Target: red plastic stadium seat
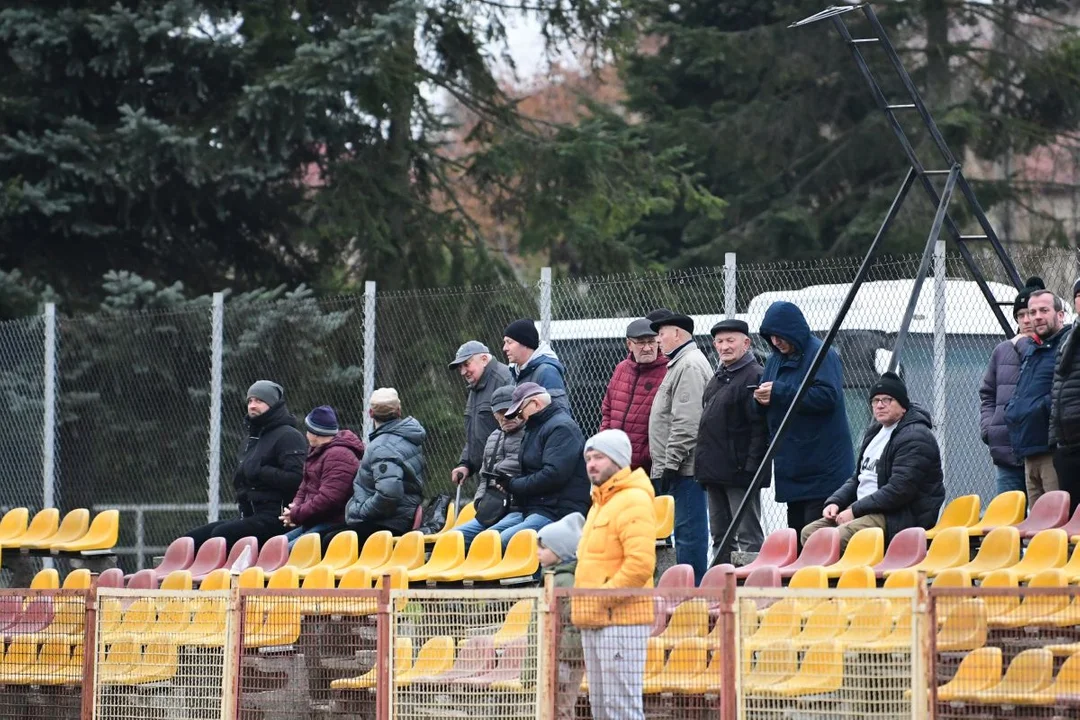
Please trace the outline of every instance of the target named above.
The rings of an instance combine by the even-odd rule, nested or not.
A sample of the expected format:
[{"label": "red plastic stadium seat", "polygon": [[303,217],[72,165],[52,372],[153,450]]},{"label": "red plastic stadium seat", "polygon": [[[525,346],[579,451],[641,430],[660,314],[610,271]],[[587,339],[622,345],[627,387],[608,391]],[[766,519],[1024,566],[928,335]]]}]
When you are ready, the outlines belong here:
[{"label": "red plastic stadium seat", "polygon": [[432,677],[418,677],[413,680],[414,684],[436,683],[443,684],[466,678],[488,674],[496,669],[496,654],[492,636],[488,635],[480,635],[466,638],[462,644],[452,669],[445,673]]},{"label": "red plastic stadium seat", "polygon": [[260,552],[257,560],[255,566],[262,568],[264,572],[268,574],[284,566],[287,561],[289,553],[288,544],[288,539],[284,534],[273,537],[264,544]]},{"label": "red plastic stadium seat", "polygon": [[763,566],[755,569],[742,585],[745,587],[776,588],[781,587],[782,583],[782,579],[780,570],[773,566]]},{"label": "red plastic stadium seat", "polygon": [[39,596],[28,599],[25,607],[13,623],[4,629],[4,636],[9,640],[15,636],[42,632],[52,623],[54,616],[53,601],[51,597]]},{"label": "red plastic stadium seat", "polygon": [[491,687],[493,683],[512,683],[520,681],[527,653],[526,638],[522,637],[514,640],[504,646],[496,668],[490,672],[459,679],[455,682],[465,686],[484,688]]},{"label": "red plastic stadium seat", "polygon": [[1022,538],[1030,538],[1042,530],[1058,528],[1064,526],[1069,519],[1070,496],[1067,491],[1056,490],[1047,492],[1041,496],[1032,504],[1027,518],[1016,526]]},{"label": "red plastic stadium seat", "polygon": [[[727,563],[723,563],[712,567],[705,573],[700,584],[700,589],[711,588],[719,589],[725,586],[726,580],[729,575],[734,575],[735,567]],[[719,614],[719,601],[710,602],[709,613],[711,617],[717,617]]]},{"label": "red plastic stadium seat", "polygon": [[161,564],[152,571],[159,581],[171,572],[178,570],[186,570],[191,567],[195,557],[194,548],[194,540],[189,537],[180,537],[173,541],[167,548]]},{"label": "red plastic stadium seat", "polygon": [[751,563],[735,569],[737,579],[745,579],[756,569],[764,566],[783,567],[795,562],[798,554],[798,535],[795,529],[785,528],[773,532],[765,540],[757,557]]},{"label": "red plastic stadium seat", "polygon": [[802,553],[793,563],[779,568],[782,578],[788,578],[801,568],[809,566],[828,566],[837,562],[840,557],[840,538],[839,529],[834,527],[825,527],[819,529],[812,534],[805,545]]},{"label": "red plastic stadium seat", "polygon": [[97,579],[97,586],[101,588],[113,588],[120,589],[124,588],[124,575],[122,570],[118,568],[108,568],[100,573]]},{"label": "red plastic stadium seat", "polygon": [[1062,528],[1070,538],[1070,541],[1073,537],[1080,536],[1080,507],[1079,505],[1071,517]]},{"label": "red plastic stadium seat", "polygon": [[158,585],[158,580],[153,569],[145,569],[128,576],[126,589],[133,590],[150,590],[157,589]]},{"label": "red plastic stadium seat", "polygon": [[881,562],[874,566],[873,569],[877,578],[883,578],[885,571],[909,568],[923,561],[927,552],[926,530],[920,527],[912,527],[900,531],[891,541]]},{"label": "red plastic stadium seat", "polygon": [[23,602],[23,598],[20,596],[7,595],[9,596],[0,596],[0,629],[4,629],[16,622],[22,611]]},{"label": "red plastic stadium seat", "polygon": [[215,570],[222,567],[226,559],[226,540],[222,537],[212,537],[202,544],[189,570],[193,581],[198,582]]},{"label": "red plastic stadium seat", "polygon": [[249,549],[248,561],[246,566],[234,568],[238,572],[242,572],[248,568],[256,564],[258,557],[258,541],[256,537],[252,536],[247,536],[237,540],[230,551],[223,567],[232,570],[234,565],[243,555],[245,549]]}]

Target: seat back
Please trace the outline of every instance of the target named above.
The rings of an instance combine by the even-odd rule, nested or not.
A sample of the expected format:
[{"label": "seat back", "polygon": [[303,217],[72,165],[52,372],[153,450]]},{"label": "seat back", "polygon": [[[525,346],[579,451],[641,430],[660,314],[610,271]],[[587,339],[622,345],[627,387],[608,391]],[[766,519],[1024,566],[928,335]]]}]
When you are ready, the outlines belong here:
[{"label": "seat back", "polygon": [[390,559],[394,546],[393,537],[391,531],[378,531],[367,538],[360,553],[356,565],[372,569],[384,565]]},{"label": "seat back", "polygon": [[264,570],[260,567],[254,566],[244,570],[239,574],[238,581],[238,587],[248,589],[261,589],[265,587],[266,582]]},{"label": "seat back", "polygon": [[425,570],[431,572],[447,570],[456,567],[464,562],[465,556],[465,548],[464,537],[460,531],[450,531],[440,535],[434,545],[427,562],[419,570],[422,574]]},{"label": "seat back", "polygon": [[347,570],[341,578],[338,584],[338,589],[370,589],[372,585],[372,580],[369,568],[363,567],[352,567]]},{"label": "seat back", "polygon": [[839,563],[844,566],[859,565],[871,566],[881,562],[884,556],[884,530],[877,527],[871,527],[857,531],[849,540]]},{"label": "seat back", "polygon": [[972,598],[960,602],[948,615],[937,637],[937,649],[943,652],[954,652],[977,649],[986,645],[988,630],[988,614],[986,604],[982,599]]},{"label": "seat back", "polygon": [[1036,499],[1031,507],[1027,518],[1017,526],[1022,536],[1029,537],[1042,530],[1061,527],[1069,520],[1070,496],[1067,491],[1059,490],[1053,490],[1045,493]]},{"label": "seat back", "polygon": [[700,588],[719,588],[724,587],[727,581],[727,577],[734,574],[736,568],[732,565],[727,563],[723,563],[711,567],[707,570],[700,583]]},{"label": "seat back", "polygon": [[[230,551],[222,567],[235,571],[239,573],[255,564],[258,558],[258,539],[253,536],[246,536],[236,541]],[[245,549],[248,551],[248,563],[242,567],[236,566],[244,556]]]},{"label": "seat back", "polygon": [[41,547],[49,547],[74,541],[84,536],[89,529],[90,517],[89,509],[79,508],[67,513],[63,518],[55,534],[39,542],[28,546]]},{"label": "seat back", "polygon": [[1008,525],[1017,525],[1023,520],[1026,509],[1026,494],[1022,491],[1017,490],[1003,492],[992,499],[980,521],[975,527],[984,533],[990,528]]},{"label": "seat back", "polygon": [[511,538],[499,566],[520,576],[533,575],[539,568],[539,549],[537,531],[530,529],[517,531]]},{"label": "seat back", "polygon": [[1014,565],[1020,560],[1020,535],[1018,529],[1013,526],[1002,526],[993,529],[985,536],[974,559],[971,564],[981,569],[997,569]]},{"label": "seat back", "polygon": [[844,654],[842,646],[837,641],[827,641],[810,646],[803,659],[798,676],[814,678],[815,690],[822,692],[834,692],[840,689],[843,683]]},{"label": "seat back", "polygon": [[768,645],[758,653],[757,659],[750,673],[753,677],[752,683],[754,687],[763,687],[786,680],[796,674],[798,670],[798,653],[791,640],[781,640]]},{"label": "seat back", "polygon": [[794,589],[827,589],[829,586],[829,579],[824,567],[818,566],[807,566],[800,569],[793,574],[789,582],[789,588]]},{"label": "seat back", "polygon": [[934,527],[927,534],[928,539],[932,539],[941,530],[952,527],[969,527],[975,525],[978,521],[981,508],[981,499],[979,495],[972,494],[956,498],[947,504]]},{"label": "seat back", "polygon": [[97,579],[97,586],[100,588],[124,588],[124,576],[123,571],[119,568],[108,568],[100,573]]},{"label": "seat back", "polygon": [[924,561],[917,567],[931,569],[935,572],[966,563],[970,556],[969,545],[969,532],[967,527],[950,527],[937,534],[931,543]]},{"label": "seat back", "polygon": [[13,540],[16,545],[23,545],[34,542],[39,542],[55,534],[59,526],[59,511],[55,508],[45,508],[34,515],[30,521],[25,533]]},{"label": "seat back", "polygon": [[894,536],[887,549],[881,562],[875,566],[875,570],[894,569],[900,569],[910,567],[922,561],[925,557],[927,549],[927,531],[920,527],[911,527],[902,530]]},{"label": "seat back", "polygon": [[1002,651],[1000,647],[991,646],[976,649],[965,655],[961,661],[955,674],[949,684],[951,691],[970,692],[984,689],[993,686],[1002,680]]},{"label": "seat back", "polygon": [[809,537],[800,555],[795,562],[781,569],[781,575],[789,577],[800,568],[811,566],[826,566],[834,564],[839,559],[840,551],[840,541],[839,530],[834,527],[825,527],[817,530]]},{"label": "seat back", "polygon": [[201,545],[191,565],[188,569],[194,578],[200,579],[214,570],[221,568],[224,564],[226,557],[226,540],[222,537],[211,537]]},{"label": "seat back", "polygon": [[288,544],[288,538],[284,535],[278,535],[267,541],[262,547],[259,553],[255,566],[259,567],[268,573],[272,572],[284,566],[289,555]]},{"label": "seat back", "polygon": [[30,587],[31,590],[52,590],[59,589],[60,585],[58,570],[51,568],[45,568],[36,573],[31,582]]},{"label": "seat back", "polygon": [[111,509],[100,512],[93,518],[85,536],[71,544],[77,546],[79,550],[104,550],[113,548],[117,544],[119,533],[119,510]]},{"label": "seat back", "polygon": [[782,528],[771,533],[765,538],[757,559],[759,563],[781,567],[790,564],[796,560],[798,553],[798,534],[793,528]]},{"label": "seat back", "polygon": [[136,572],[129,577],[127,581],[127,589],[132,590],[139,589],[137,590],[157,589],[157,580],[156,575],[152,569],[145,569]]},{"label": "seat back", "polygon": [[863,565],[849,568],[843,571],[837,582],[837,589],[872,589],[876,587],[876,578],[873,570],[868,566]]},{"label": "seat back", "polygon": [[1068,695],[1075,696],[1080,695],[1080,653],[1075,653],[1067,658],[1060,668],[1055,678],[1053,686],[1057,696]]},{"label": "seat back", "polygon": [[783,584],[779,568],[770,565],[766,565],[754,569],[746,578],[744,582],[744,587],[757,587],[768,588],[779,587]]},{"label": "seat back", "polygon": [[665,588],[693,588],[695,584],[694,581],[694,572],[692,566],[685,564],[678,564],[670,567],[663,572],[656,585],[656,589]]},{"label": "seat back", "polygon": [[475,537],[469,547],[465,561],[459,568],[466,574],[486,569],[494,566],[501,560],[502,554],[500,534],[494,530],[484,530]]},{"label": "seat back", "polygon": [[299,573],[297,568],[291,565],[287,565],[276,570],[270,574],[267,583],[267,589],[299,589]]},{"label": "seat back", "polygon": [[[890,589],[903,589],[914,588],[918,586],[918,572],[908,569],[901,569],[892,573],[885,580],[883,584],[883,588]],[[940,574],[937,579],[940,579]]]},{"label": "seat back", "polygon": [[670,678],[679,678],[694,677],[705,672],[707,664],[707,646],[704,638],[694,637],[679,639],[675,644],[665,664],[663,675]]},{"label": "seat back", "polygon": [[1068,537],[1062,529],[1047,529],[1036,533],[1031,539],[1025,552],[1023,560],[1018,564],[1018,568],[1037,570],[1049,568],[1062,568],[1068,560]]},{"label": "seat back", "polygon": [[176,591],[190,591],[192,588],[192,576],[190,572],[186,570],[176,570],[169,573],[162,581],[160,588],[161,590]]},{"label": "seat back", "polygon": [[505,619],[500,627],[492,637],[493,642],[496,648],[503,647],[514,639],[524,638],[533,619],[534,602],[530,599],[524,599],[516,602],[508,611]]},{"label": "seat back", "polygon": [[312,567],[320,563],[322,555],[321,550],[321,536],[316,533],[310,533],[301,536],[295,543],[290,551],[286,565],[301,569]]},{"label": "seat back", "polygon": [[659,637],[666,639],[670,638],[674,640],[685,637],[705,637],[708,631],[709,618],[707,601],[702,598],[693,598],[686,601],[676,606],[666,627]]},{"label": "seat back", "polygon": [[475,519],[475,506],[473,502],[470,502],[462,507],[455,520],[453,527],[457,528]]},{"label": "seat back", "polygon": [[386,564],[390,566],[399,566],[411,570],[419,567],[424,563],[425,545],[423,539],[423,534],[417,531],[410,531],[398,539],[390,558]]},{"label": "seat back", "polygon": [[315,590],[334,589],[334,568],[327,564],[319,564],[309,571],[301,584],[302,589]]},{"label": "seat back", "polygon": [[231,574],[228,568],[220,568],[209,572],[199,583],[199,589],[203,591],[222,591],[230,589],[231,585]]},{"label": "seat back", "polygon": [[[987,574],[980,583],[981,588],[1014,588],[1019,587],[1019,579],[1015,573],[1008,569],[1001,569]],[[998,617],[1015,609],[1020,604],[1020,598],[1016,595],[1008,595],[1006,596],[986,596],[984,599],[987,606],[988,616],[993,617]]]},{"label": "seat back", "polygon": [[358,537],[355,531],[343,531],[335,535],[329,544],[322,562],[335,570],[346,567],[357,561],[358,557]]},{"label": "seat back", "polygon": [[455,654],[455,642],[452,636],[436,636],[424,643],[419,652],[410,674],[414,676],[436,676],[448,671],[453,667]]},{"label": "seat back", "polygon": [[660,540],[665,540],[673,534],[675,518],[674,499],[671,495],[661,495],[654,498],[654,510],[656,521],[656,534],[655,539]]},{"label": "seat back", "polygon": [[18,538],[26,533],[28,527],[29,513],[28,509],[24,507],[11,509],[0,518],[0,542]]},{"label": "seat back", "polygon": [[160,565],[154,569],[157,575],[165,575],[175,570],[188,570],[194,561],[194,542],[193,538],[185,536],[175,539],[167,548],[165,554]]},{"label": "seat back", "polygon": [[84,568],[80,568],[72,571],[66,576],[63,582],[62,589],[67,590],[86,590],[90,588],[92,583],[92,575],[89,569]]},{"label": "seat back", "polygon": [[1045,648],[1035,648],[1023,651],[1014,657],[1010,663],[1000,684],[995,687],[1000,690],[1021,693],[1029,693],[1043,689],[1049,685],[1052,679],[1053,667],[1053,656],[1051,651]]}]

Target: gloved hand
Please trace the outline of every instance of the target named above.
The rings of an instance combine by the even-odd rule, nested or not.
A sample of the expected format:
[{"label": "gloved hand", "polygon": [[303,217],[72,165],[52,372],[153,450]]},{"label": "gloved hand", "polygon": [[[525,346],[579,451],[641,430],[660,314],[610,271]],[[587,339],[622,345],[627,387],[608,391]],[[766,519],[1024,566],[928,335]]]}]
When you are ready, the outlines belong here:
[{"label": "gloved hand", "polygon": [[664,470],[659,482],[660,486],[660,493],[665,494],[670,493],[671,489],[675,482],[680,476],[678,470],[669,468]]}]

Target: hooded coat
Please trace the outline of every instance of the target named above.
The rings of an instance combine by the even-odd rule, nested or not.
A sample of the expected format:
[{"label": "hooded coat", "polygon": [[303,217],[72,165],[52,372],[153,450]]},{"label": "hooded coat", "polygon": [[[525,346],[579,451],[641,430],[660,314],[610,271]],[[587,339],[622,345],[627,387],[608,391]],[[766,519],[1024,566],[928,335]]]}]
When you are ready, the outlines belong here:
[{"label": "hooded coat", "polygon": [[[853,448],[843,392],[843,368],[838,354],[830,348],[799,408],[774,458],[773,475],[777,502],[794,502],[823,499],[834,493],[854,472]],[[766,312],[759,332],[774,349],[766,363],[760,383],[772,382],[771,399],[766,411],[770,437],[774,436],[822,342],[812,334],[800,309],[790,302],[780,301],[772,304]],[[771,336],[778,336],[793,345],[793,353],[785,356],[772,343]]]},{"label": "hooded coat", "polygon": [[522,366],[510,365],[510,372],[515,384],[519,385],[526,382],[533,382],[544,388],[552,398],[552,404],[571,413],[569,396],[565,379],[565,367],[547,342],[541,342],[528,361]]},{"label": "hooded coat", "polygon": [[422,502],[424,466],[422,445],[426,437],[426,431],[416,419],[410,416],[381,424],[370,434],[368,444],[353,484],[353,495],[346,508],[346,519],[348,523],[372,522],[400,534],[409,531],[413,524],[416,510]]},{"label": "hooded coat", "polygon": [[602,402],[600,431],[608,429],[621,429],[629,436],[632,448],[631,466],[649,472],[651,468],[651,455],[649,445],[649,419],[653,400],[666,374],[669,360],[662,352],[652,363],[639,364],[631,354],[617,365],[609,382]]},{"label": "hooded coat", "polygon": [[[835,503],[842,509],[850,508],[856,518],[871,514],[884,514],[886,519],[886,545],[901,530],[916,526],[930,529],[936,522],[945,497],[940,450],[932,430],[932,421],[926,410],[913,403],[898,423],[882,452],[877,467],[879,489],[861,500],[856,500],[859,483],[858,472],[854,474],[826,501],[826,505]],[[874,421],[865,432],[859,454],[858,468],[869,444],[881,429],[882,425]]]},{"label": "hooded coat", "polygon": [[1013,451],[1005,418],[1006,407],[1012,398],[1019,380],[1022,356],[1029,339],[1022,338],[1018,341],[1004,340],[995,347],[980,386],[980,429],[983,442],[988,445],[994,464],[1014,467],[1023,465]]},{"label": "hooded coat", "polygon": [[345,507],[352,494],[352,484],[364,452],[364,443],[350,430],[340,430],[327,444],[310,448],[304,467],[303,480],[292,503],[290,518],[297,527],[326,523],[338,524],[344,522]]},{"label": "hooded coat", "polygon": [[305,457],[308,449],[306,438],[295,428],[296,420],[282,400],[257,417],[245,416],[244,423],[248,436],[242,443],[238,456],[238,465],[233,478],[234,489],[241,517],[259,513],[275,513],[279,515],[293,499],[302,481]]}]

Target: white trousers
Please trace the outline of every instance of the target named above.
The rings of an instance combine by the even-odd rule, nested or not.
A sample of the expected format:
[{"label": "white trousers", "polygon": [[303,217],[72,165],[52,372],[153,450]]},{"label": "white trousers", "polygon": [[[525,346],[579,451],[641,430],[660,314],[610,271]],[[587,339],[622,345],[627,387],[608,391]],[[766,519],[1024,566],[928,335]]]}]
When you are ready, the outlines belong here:
[{"label": "white trousers", "polygon": [[590,702],[593,720],[644,720],[642,692],[646,657],[647,642],[651,629],[651,625],[626,625],[581,630],[583,649],[589,688]]}]

